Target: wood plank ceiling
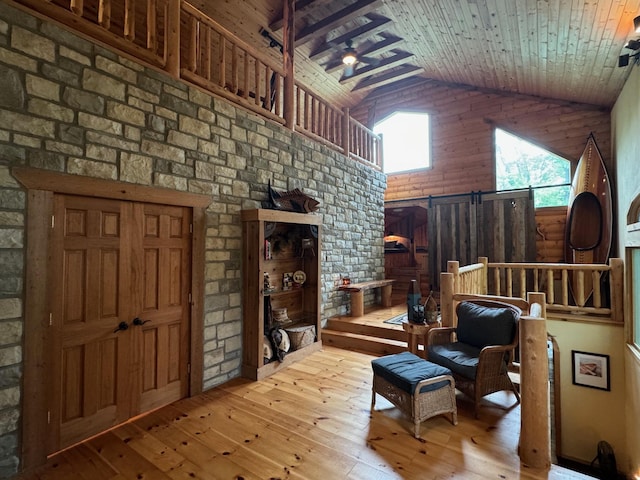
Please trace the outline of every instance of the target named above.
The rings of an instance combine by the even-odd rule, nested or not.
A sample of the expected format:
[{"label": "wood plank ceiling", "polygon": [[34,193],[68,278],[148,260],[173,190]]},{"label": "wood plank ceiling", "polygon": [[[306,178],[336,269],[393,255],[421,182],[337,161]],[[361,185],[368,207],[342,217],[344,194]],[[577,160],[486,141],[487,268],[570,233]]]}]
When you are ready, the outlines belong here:
[{"label": "wood plank ceiling", "polygon": [[[336,106],[355,106],[373,90],[384,85],[413,82],[420,77],[496,90],[579,102],[609,107],[613,105],[633,65],[633,57],[628,67],[617,67],[620,54],[635,52],[623,48],[627,40],[640,38],[633,30],[633,18],[640,14],[640,0],[296,0],[296,37],[295,62],[296,79]],[[277,42],[281,41],[283,0],[192,0],[195,5],[230,30],[268,55],[281,58],[280,50],[270,45],[269,35]],[[353,48],[360,59],[350,73],[340,61],[347,48]]]}]

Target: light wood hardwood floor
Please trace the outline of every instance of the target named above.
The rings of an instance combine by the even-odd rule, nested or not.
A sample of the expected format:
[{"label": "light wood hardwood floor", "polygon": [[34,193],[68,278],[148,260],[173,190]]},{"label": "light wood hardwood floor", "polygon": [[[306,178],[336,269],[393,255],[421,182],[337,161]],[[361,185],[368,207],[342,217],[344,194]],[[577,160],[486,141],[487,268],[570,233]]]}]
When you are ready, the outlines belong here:
[{"label": "light wood hardwood floor", "polygon": [[519,430],[519,407],[512,407],[515,397],[505,392],[488,397],[478,420],[473,418],[472,402],[464,398],[458,398],[459,424],[455,427],[444,417],[429,419],[422,424],[422,440],[415,439],[411,431],[412,423],[382,397],[377,396],[376,411],[370,412],[372,375],[369,355],[325,346],[322,350],[263,381],[235,380],[193,398],[185,399],[141,417],[49,458],[48,464],[34,473],[20,478],[49,480],[152,479],[377,479],[584,479],[589,477],[554,466],[547,472],[520,466],[517,450]]}]

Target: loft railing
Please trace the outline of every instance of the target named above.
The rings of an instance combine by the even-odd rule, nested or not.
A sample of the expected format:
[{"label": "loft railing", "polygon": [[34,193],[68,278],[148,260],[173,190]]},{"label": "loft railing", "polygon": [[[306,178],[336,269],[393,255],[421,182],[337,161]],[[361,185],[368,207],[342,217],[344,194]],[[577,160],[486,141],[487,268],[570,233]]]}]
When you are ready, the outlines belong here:
[{"label": "loft railing", "polygon": [[164,70],[176,77],[185,80],[280,124],[289,125],[306,136],[329,145],[347,155],[378,169],[382,169],[381,138],[349,116],[349,109],[341,110],[329,104],[307,88],[296,82],[290,93],[292,109],[285,109],[287,91],[285,87],[286,74],[280,61],[262,54],[217,23],[192,5],[182,0],[13,0],[17,3],[66,25],[72,29]]},{"label": "loft railing", "polygon": [[[624,270],[622,259],[612,257],[607,264],[516,263],[490,263],[486,257],[480,257],[478,263],[461,267],[457,261],[449,261],[447,270],[450,276],[445,276],[448,285],[441,285],[442,290],[451,290],[455,293],[466,293],[526,298],[528,292],[545,292],[548,317],[579,321],[598,321],[623,323],[623,301],[622,290]],[[577,279],[572,291],[570,287],[569,275],[575,275]],[[602,289],[603,279],[607,276],[608,288]],[[593,291],[587,291],[586,285],[592,283]],[[586,276],[590,276],[593,282],[583,282]]]}]

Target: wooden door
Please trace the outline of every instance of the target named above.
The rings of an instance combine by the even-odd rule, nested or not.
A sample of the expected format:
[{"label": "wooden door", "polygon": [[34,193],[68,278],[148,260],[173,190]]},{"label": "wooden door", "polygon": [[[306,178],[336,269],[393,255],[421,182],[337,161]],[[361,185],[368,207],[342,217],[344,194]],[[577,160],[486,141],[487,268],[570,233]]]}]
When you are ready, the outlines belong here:
[{"label": "wooden door", "polygon": [[463,265],[477,262],[476,216],[475,197],[470,195],[460,195],[432,199],[427,211],[428,254],[429,258],[429,273],[432,289],[439,291],[440,272],[446,272],[448,260],[458,260]]},{"label": "wooden door", "polygon": [[190,258],[190,209],[73,196],[55,195],[51,261],[49,272],[52,335],[50,389],[51,393],[49,452],[54,452],[122,422],[139,413],[181,398],[187,394],[187,378]]}]

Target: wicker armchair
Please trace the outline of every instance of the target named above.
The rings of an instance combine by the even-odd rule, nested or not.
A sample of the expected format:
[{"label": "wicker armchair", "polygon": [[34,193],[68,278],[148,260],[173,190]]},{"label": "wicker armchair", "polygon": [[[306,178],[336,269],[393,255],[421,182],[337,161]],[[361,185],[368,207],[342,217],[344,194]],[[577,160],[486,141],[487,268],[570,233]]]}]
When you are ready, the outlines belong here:
[{"label": "wicker armchair", "polygon": [[429,361],[449,368],[453,373],[457,388],[475,400],[475,416],[478,417],[480,401],[485,395],[504,390],[511,390],[515,395],[518,404],[521,396],[508,375],[509,364],[512,360],[514,351],[518,344],[518,323],[521,313],[519,308],[509,304],[490,300],[474,300],[460,302],[456,310],[458,321],[457,328],[445,327],[431,329],[428,334],[427,347]]}]

